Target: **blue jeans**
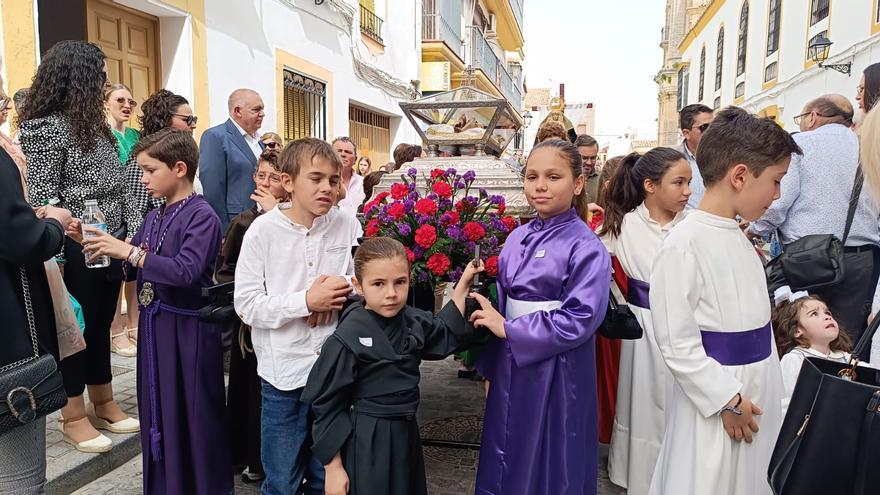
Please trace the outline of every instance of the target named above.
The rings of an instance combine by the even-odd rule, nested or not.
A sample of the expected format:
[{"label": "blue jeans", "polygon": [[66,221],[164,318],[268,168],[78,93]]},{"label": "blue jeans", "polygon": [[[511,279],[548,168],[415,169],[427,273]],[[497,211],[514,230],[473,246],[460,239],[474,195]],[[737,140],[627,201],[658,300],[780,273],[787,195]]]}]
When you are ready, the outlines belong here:
[{"label": "blue jeans", "polygon": [[261,378],[262,400],[261,429],[261,458],[266,478],[262,483],[261,495],[324,495],[324,468],[311,452],[308,443],[310,439],[309,406],[299,401],[303,388],[287,391],[279,390]]}]

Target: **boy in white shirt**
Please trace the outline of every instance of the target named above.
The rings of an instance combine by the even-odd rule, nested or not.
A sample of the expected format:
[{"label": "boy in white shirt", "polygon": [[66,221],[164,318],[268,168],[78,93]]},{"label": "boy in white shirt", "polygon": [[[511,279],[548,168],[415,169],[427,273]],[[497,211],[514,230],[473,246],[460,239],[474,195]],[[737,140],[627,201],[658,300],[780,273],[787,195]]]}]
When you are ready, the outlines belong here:
[{"label": "boy in white shirt", "polygon": [[730,107],[720,112],[704,135],[697,152],[697,162],[707,190],[697,209],[693,211],[668,234],[654,264],[650,282],[650,305],[656,343],[675,381],[671,396],[667,400],[666,431],[649,492],[653,495],[770,495],[767,475],[769,460],[782,422],[781,399],[784,393],[779,360],[770,325],[770,306],[763,267],[755,250],[739,227],[737,217],[753,222],[780,196],[780,182],[787,170],[792,154],[801,152],[791,136],[772,121],[755,117],[738,108]]},{"label": "boy in white shirt", "polygon": [[[235,273],[235,308],[244,323],[252,327],[252,338],[262,390],[261,458],[266,476],[261,490],[264,495],[303,493],[323,494],[324,467],[313,457],[305,442],[309,435],[308,406],[298,401],[325,339],[334,331],[337,314],[350,291],[350,280],[353,273],[352,247],[356,242],[360,227],[356,218],[333,207],[338,195],[342,163],[330,145],[318,139],[306,138],[294,141],[284,149],[279,160],[283,186],[291,195],[289,206],[283,204],[256,219],[245,235]],[[301,486],[305,478],[308,485],[304,493]]]}]

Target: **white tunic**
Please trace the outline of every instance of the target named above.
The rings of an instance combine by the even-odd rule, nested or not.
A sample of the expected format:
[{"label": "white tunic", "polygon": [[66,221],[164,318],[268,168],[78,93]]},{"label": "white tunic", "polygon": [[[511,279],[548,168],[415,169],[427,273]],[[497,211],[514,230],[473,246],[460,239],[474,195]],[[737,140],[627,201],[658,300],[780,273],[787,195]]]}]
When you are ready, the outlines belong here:
[{"label": "white tunic", "polygon": [[[628,495],[644,495],[648,492],[655,463],[659,454],[665,428],[665,407],[667,395],[671,391],[672,378],[661,356],[655,340],[650,311],[631,303],[630,307],[644,331],[644,338],[636,340],[622,340],[621,347],[616,409],[608,460],[609,479],[614,483],[627,489]],[[653,263],[669,230],[684,217],[680,214],[664,227],[651,218],[644,203],[623,217],[620,236],[616,238],[606,235],[601,238],[611,254],[617,256],[627,276],[645,282],[649,281]]]},{"label": "white tunic", "polygon": [[[667,237],[655,262],[651,280],[650,302],[655,336],[662,355],[676,382],[666,409],[667,427],[649,492],[654,495],[759,495],[772,493],[766,479],[769,461],[781,424],[781,400],[784,393],[778,356],[772,334],[768,334],[769,356],[758,362],[726,367],[707,355],[702,343],[701,330],[725,333],[741,332],[765,327],[771,318],[764,272],[754,248],[740,230],[736,221],[697,210],[690,213]],[[719,412],[739,391],[765,411],[756,419],[760,429],[751,444],[732,440],[724,430]]]}]

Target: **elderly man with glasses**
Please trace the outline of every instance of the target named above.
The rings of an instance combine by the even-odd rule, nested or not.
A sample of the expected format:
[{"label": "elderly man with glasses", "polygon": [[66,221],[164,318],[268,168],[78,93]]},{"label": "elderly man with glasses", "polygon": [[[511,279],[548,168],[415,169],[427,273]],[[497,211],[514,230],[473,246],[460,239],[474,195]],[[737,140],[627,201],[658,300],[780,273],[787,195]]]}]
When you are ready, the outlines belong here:
[{"label": "elderly man with glasses", "polygon": [[[859,140],[853,129],[853,106],[843,95],[830,94],[819,97],[807,103],[795,120],[801,131],[794,136],[804,155],[793,155],[790,166],[780,185],[781,195],[756,223],[749,227],[749,236],[766,236],[775,232],[784,246],[812,234],[832,234],[843,241],[847,214],[859,164]],[[844,244],[845,278],[841,284],[814,292],[825,300],[837,320],[856,339],[865,328],[880,265],[880,225],[880,216],[870,197],[866,188],[862,188],[858,198],[850,230]]]},{"label": "elderly man with glasses", "polygon": [[704,133],[708,128],[714,118],[713,110],[706,105],[698,104],[691,104],[682,108],[679,114],[680,127],[683,138],[682,142],[674,148],[686,157],[692,170],[692,179],[690,185],[691,195],[686,206],[687,210],[696,209],[705,191],[703,181],[696,160],[697,147]]}]

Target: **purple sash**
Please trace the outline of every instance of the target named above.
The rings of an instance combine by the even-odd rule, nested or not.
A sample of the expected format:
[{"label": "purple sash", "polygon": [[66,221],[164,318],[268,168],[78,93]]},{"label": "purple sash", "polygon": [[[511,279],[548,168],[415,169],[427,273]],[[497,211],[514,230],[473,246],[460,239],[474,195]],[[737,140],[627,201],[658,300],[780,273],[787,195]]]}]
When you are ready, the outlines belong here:
[{"label": "purple sash", "polygon": [[629,303],[638,307],[645,309],[650,309],[649,298],[649,284],[646,282],[631,278],[627,278],[627,298]]},{"label": "purple sash", "polygon": [[764,327],[753,330],[738,332],[720,332],[701,330],[702,343],[707,355],[723,365],[728,366],[746,365],[764,360],[771,354],[772,331],[770,321]]}]

